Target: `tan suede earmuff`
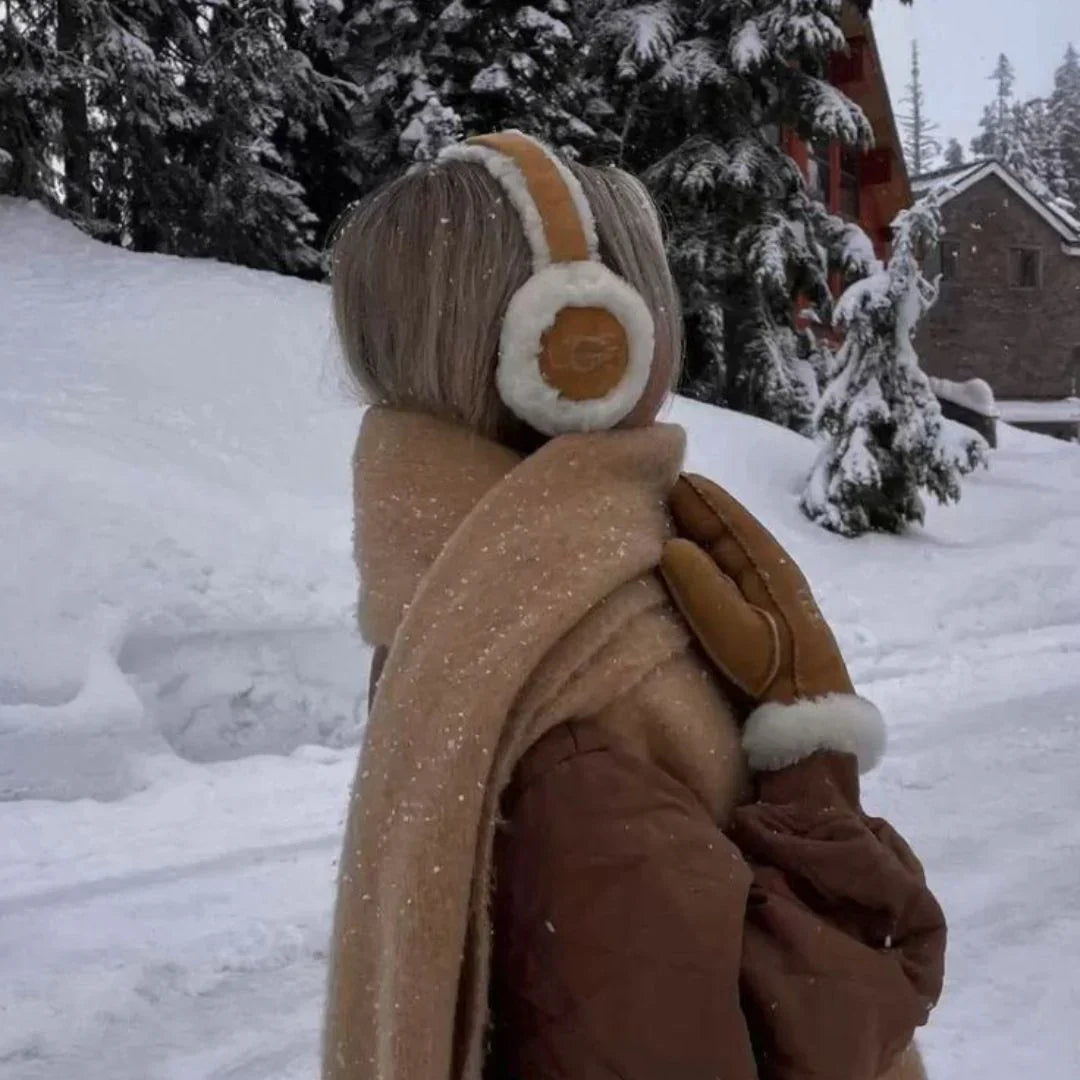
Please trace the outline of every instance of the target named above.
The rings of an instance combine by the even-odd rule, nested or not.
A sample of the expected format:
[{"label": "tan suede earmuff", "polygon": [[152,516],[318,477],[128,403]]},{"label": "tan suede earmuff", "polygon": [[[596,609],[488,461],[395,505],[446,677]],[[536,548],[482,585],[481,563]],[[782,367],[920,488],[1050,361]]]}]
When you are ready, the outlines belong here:
[{"label": "tan suede earmuff", "polygon": [[654,355],[655,330],[652,314],[640,292],[600,262],[594,218],[580,184],[571,172],[547,147],[520,132],[508,131],[474,138],[443,151],[442,158],[477,161],[498,181],[519,214],[533,257],[533,275],[511,299],[502,326],[496,381],[501,398],[513,413],[544,434],[610,429],[627,416],[640,401],[648,383]]}]

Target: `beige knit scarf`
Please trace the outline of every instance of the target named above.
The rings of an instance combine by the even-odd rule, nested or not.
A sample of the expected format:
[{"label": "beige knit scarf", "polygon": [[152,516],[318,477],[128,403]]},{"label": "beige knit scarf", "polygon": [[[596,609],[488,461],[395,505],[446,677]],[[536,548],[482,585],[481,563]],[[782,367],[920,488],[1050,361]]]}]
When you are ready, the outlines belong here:
[{"label": "beige knit scarf", "polygon": [[356,453],[357,554],[362,583],[361,626],[369,643],[391,646],[369,720],[347,824],[334,933],[323,1075],[328,1080],[481,1080],[487,1012],[490,863],[500,795],[522,753],[546,731],[571,718],[590,718],[615,730],[628,746],[688,784],[721,820],[746,790],[736,722],[653,574],[669,527],[665,503],[684,456],[684,432],[672,426],[560,437],[522,462],[506,450],[437,420],[386,410],[367,412]]}]

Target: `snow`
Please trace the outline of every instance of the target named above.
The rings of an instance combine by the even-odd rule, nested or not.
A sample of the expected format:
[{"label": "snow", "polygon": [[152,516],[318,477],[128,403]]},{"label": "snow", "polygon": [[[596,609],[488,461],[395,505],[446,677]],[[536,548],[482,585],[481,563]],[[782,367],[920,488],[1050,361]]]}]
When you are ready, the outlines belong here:
[{"label": "snow", "polygon": [[532,31],[538,34],[568,43],[573,41],[573,34],[567,25],[560,20],[532,6],[526,6],[518,12],[515,20],[518,26]]},{"label": "snow", "polygon": [[[669,60],[678,31],[678,25],[673,11],[667,2],[632,6],[627,10],[616,11],[612,17],[612,32],[622,46],[618,69],[619,77],[623,79],[635,79],[641,69]],[[675,63],[676,68],[682,67],[681,63]]]},{"label": "snow", "polygon": [[474,93],[499,93],[509,91],[514,85],[505,68],[500,64],[494,64],[479,71],[472,81],[470,88]]},{"label": "snow", "polygon": [[962,383],[942,378],[930,377],[929,382],[936,397],[968,409],[976,414],[989,418],[994,418],[1000,415],[991,386],[984,379],[974,378]]},{"label": "snow", "polygon": [[822,80],[806,77],[804,84],[804,92],[812,111],[814,130],[841,141],[845,145],[870,144],[873,140],[873,130],[862,108],[852,101],[839,89]]},{"label": "snow", "polygon": [[747,72],[763,63],[769,55],[768,45],[762,40],[760,28],[754,19],[748,19],[740,28],[732,40],[730,48],[730,53],[735,69],[740,72]]},{"label": "snow", "polygon": [[[336,854],[366,688],[367,656],[353,633],[349,462],[358,416],[334,374],[326,290],[311,284],[205,262],[135,255],[100,246],[31,205],[0,200],[0,489],[7,527],[0,532],[0,925],[0,1076],[29,1080],[307,1080],[314,1077]],[[1004,427],[990,472],[969,479],[958,508],[929,507],[926,527],[904,536],[847,541],[808,524],[796,505],[815,452],[804,438],[756,420],[678,399],[666,415],[690,429],[690,467],[716,477],[771,527],[805,567],[848,658],[859,689],[881,705],[891,724],[891,752],[866,786],[865,805],[890,817],[917,848],[952,920],[948,993],[923,1039],[935,1079],[1012,1080],[1024,1073],[1062,1080],[1080,1074],[1075,958],[1080,952],[1080,793],[1080,448]]]}]

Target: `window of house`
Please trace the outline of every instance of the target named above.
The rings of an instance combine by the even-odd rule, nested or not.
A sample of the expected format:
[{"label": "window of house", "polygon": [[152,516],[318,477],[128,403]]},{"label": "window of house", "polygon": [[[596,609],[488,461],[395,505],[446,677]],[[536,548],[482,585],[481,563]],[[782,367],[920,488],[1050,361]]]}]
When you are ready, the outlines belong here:
[{"label": "window of house", "polygon": [[860,213],[860,166],[859,153],[845,147],[841,154],[840,191],[840,204],[839,208],[841,215],[849,220],[858,221]]},{"label": "window of house", "polygon": [[943,280],[948,281],[957,280],[960,254],[960,245],[956,240],[944,239],[939,244],[939,271]]},{"label": "window of house", "polygon": [[812,197],[828,206],[830,201],[831,185],[831,171],[830,148],[828,143],[809,146],[810,156],[808,186]]},{"label": "window of house", "polygon": [[1039,289],[1042,284],[1042,269],[1041,248],[1017,247],[1010,250],[1010,285],[1015,288],[1026,289]]}]

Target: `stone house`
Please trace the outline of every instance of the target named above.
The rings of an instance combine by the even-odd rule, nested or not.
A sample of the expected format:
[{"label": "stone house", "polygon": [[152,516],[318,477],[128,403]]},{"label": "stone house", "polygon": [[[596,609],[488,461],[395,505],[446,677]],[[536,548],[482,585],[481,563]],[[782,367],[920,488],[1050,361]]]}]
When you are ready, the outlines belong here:
[{"label": "stone house", "polygon": [[1024,426],[1036,427],[1042,412],[1058,418],[1063,408],[1075,408],[1080,416],[1080,315],[1080,222],[1034,195],[1014,173],[992,159],[919,178],[913,183],[916,197],[937,189],[942,203],[944,234],[938,250],[928,258],[928,271],[941,274],[941,297],[922,325],[917,345],[923,368],[931,375],[958,382],[982,378],[992,387],[1003,419],[1012,419],[1011,410],[1022,405]]}]

